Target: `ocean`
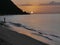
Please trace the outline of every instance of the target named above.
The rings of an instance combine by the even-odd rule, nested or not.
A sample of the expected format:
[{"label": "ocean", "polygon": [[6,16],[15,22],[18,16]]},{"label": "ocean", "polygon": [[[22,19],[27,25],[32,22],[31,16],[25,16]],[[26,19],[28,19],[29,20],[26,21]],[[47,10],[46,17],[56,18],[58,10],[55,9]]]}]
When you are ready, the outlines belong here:
[{"label": "ocean", "polygon": [[0,21],[3,21],[4,18],[6,18],[6,22],[8,23],[5,23],[11,27],[9,28],[14,30],[12,31],[16,31],[16,32],[24,34],[29,36],[37,40],[47,43],[51,45],[60,45],[60,14],[33,14],[29,15],[12,15],[8,16],[10,15],[6,16],[0,16]]}]

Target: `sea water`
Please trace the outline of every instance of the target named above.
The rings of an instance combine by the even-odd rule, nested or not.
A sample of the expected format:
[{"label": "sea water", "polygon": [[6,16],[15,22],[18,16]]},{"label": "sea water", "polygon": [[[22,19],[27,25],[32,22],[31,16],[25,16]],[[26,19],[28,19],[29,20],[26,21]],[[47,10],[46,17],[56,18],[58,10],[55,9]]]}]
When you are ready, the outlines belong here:
[{"label": "sea water", "polygon": [[[6,18],[6,22],[11,23],[9,22],[15,23],[23,25],[19,27],[11,24],[8,25],[13,25],[11,27],[16,31],[19,33],[21,33],[25,34],[32,37],[32,38],[36,38],[34,39],[39,40],[46,43],[48,42],[48,44],[53,45],[60,45],[60,14],[33,14],[29,15],[16,15],[4,16],[0,16],[0,21],[3,21],[4,17]],[[40,33],[39,32],[39,31],[43,33],[42,34]],[[31,32],[27,31],[30,30],[31,30]],[[33,31],[34,30],[36,31]],[[21,32],[19,32],[19,31],[20,31]],[[41,37],[41,35],[42,35],[42,36]]]}]

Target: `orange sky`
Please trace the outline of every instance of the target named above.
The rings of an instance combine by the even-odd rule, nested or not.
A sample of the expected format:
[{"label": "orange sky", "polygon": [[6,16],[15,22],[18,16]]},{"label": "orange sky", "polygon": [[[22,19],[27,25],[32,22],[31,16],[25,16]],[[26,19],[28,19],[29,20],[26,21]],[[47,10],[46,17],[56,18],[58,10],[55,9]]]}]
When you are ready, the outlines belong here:
[{"label": "orange sky", "polygon": [[[60,6],[56,7],[52,6],[20,6],[20,4],[34,4],[47,3],[53,1],[51,0],[41,0],[43,1],[39,0],[13,0],[13,1],[18,7],[24,11],[31,13],[41,13],[52,12],[56,12],[54,11],[59,12],[60,12]],[[60,0],[52,0],[58,2],[60,1]]]},{"label": "orange sky", "polygon": [[30,4],[28,3],[33,4],[34,3],[35,4],[46,3],[53,1],[60,2],[60,0],[12,0],[15,2],[19,4],[26,4],[26,3]]}]

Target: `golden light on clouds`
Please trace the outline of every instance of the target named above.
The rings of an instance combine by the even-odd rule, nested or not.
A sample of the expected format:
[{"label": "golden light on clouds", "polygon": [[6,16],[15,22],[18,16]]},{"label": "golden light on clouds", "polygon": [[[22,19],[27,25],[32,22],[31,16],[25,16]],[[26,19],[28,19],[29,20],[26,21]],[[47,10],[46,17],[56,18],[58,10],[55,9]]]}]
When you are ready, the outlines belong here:
[{"label": "golden light on clouds", "polygon": [[36,6],[20,6],[21,9],[23,9],[23,11],[26,11],[30,13],[35,13],[38,9],[40,7]]},{"label": "golden light on clouds", "polygon": [[24,11],[31,13],[47,13],[51,12],[49,13],[54,12],[52,13],[56,12],[60,12],[60,6],[55,7],[57,6],[20,6],[20,8]]},{"label": "golden light on clouds", "polygon": [[[37,5],[37,4],[40,4],[42,2],[44,3],[44,2],[52,1],[52,0],[45,0],[43,1],[43,0],[41,1],[41,0],[13,0],[13,1],[19,8],[22,9],[23,11],[29,12],[29,13],[49,13],[50,12],[50,13],[53,12],[54,13],[54,12],[60,12],[60,6],[57,6],[57,7],[56,6],[54,7],[54,6],[51,6],[49,5],[49,6],[41,6],[41,5]],[[26,4],[27,5],[21,6],[22,4]],[[54,0],[54,1],[59,1],[59,0]],[[31,5],[29,5],[30,3]],[[28,5],[28,6],[27,6]]]},{"label": "golden light on clouds", "polygon": [[15,3],[22,4],[35,4],[46,3],[53,1],[60,2],[60,0],[11,0],[15,2]]},{"label": "golden light on clouds", "polygon": [[36,13],[45,12],[47,7],[45,6],[20,6],[20,8],[24,11],[31,13]]}]

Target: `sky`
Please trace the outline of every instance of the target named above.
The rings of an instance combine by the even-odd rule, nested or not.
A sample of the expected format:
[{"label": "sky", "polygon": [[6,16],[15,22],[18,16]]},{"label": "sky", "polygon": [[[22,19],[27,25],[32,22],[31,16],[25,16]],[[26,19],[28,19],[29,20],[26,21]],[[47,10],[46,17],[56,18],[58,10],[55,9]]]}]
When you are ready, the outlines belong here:
[{"label": "sky", "polygon": [[17,6],[18,7],[24,11],[31,13],[41,13],[54,12],[60,12],[60,6],[56,7],[52,6],[53,7],[49,6],[50,7],[42,6],[21,6],[19,5],[26,4],[30,4],[34,5],[44,3],[48,3],[52,1],[59,2],[60,2],[60,0],[12,0]]},{"label": "sky", "polygon": [[14,0],[12,1],[18,4],[37,4],[44,3],[48,3],[52,1],[60,2],[60,0]]}]

